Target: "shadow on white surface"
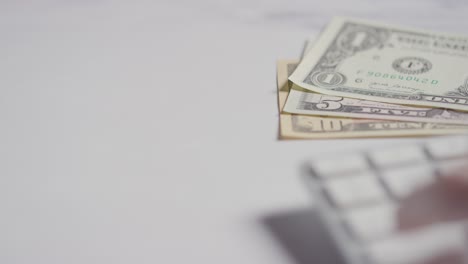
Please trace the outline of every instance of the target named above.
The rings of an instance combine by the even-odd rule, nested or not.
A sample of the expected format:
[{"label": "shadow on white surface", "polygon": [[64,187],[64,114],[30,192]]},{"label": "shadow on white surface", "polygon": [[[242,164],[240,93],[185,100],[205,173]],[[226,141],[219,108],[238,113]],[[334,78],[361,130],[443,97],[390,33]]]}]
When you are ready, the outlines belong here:
[{"label": "shadow on white surface", "polygon": [[[460,33],[466,33],[466,28],[468,21],[465,17],[468,6],[467,1],[453,0],[382,0],[378,1],[368,0],[355,0],[351,1],[341,0],[330,0],[326,1],[316,0],[212,0],[199,1],[179,0],[166,0],[166,1],[183,7],[216,19],[230,20],[251,25],[256,25],[278,27],[287,27],[293,29],[306,29],[314,35],[318,34],[331,18],[335,16],[347,16],[371,19],[400,25],[405,25],[432,30]],[[439,14],[434,16],[429,14]]]},{"label": "shadow on white surface", "polygon": [[300,209],[298,210],[293,210],[276,214],[269,215],[261,219],[263,225],[290,257],[298,264],[346,264],[340,253],[319,217],[317,212],[312,209]]}]

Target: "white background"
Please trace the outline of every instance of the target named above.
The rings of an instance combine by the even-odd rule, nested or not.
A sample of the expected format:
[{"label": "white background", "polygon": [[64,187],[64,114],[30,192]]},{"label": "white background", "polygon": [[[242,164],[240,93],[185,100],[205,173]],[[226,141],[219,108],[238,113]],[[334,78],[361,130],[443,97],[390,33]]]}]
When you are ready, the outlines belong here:
[{"label": "white background", "polygon": [[468,6],[465,1],[447,0],[406,0],[382,1],[232,0],[113,1],[105,0],[34,1],[0,0],[0,264],[53,264],[188,263],[239,264],[316,263],[333,264],[336,260],[335,253],[321,237],[323,232],[314,224],[309,197],[298,173],[299,165],[310,156],[411,141],[416,139],[370,140],[277,141],[278,125],[275,66],[276,59],[299,57],[305,38],[316,36],[333,15],[357,16],[436,30],[468,33]]}]

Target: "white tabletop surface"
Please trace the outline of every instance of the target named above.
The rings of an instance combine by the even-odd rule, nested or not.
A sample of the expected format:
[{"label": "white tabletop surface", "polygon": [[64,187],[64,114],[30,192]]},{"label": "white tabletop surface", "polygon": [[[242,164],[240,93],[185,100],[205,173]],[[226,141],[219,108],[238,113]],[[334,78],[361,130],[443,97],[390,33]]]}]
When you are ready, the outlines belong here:
[{"label": "white tabletop surface", "polygon": [[336,260],[335,253],[319,237],[324,232],[313,223],[309,196],[299,177],[299,165],[306,159],[320,154],[414,140],[408,139],[289,141],[278,141],[275,64],[278,58],[298,58],[305,39],[316,35],[333,15],[355,16],[438,30],[468,33],[467,1],[447,0],[340,1],[284,0],[170,0],[151,1],[71,0],[2,0],[0,6],[0,264],[74,264],[173,263],[254,264],[316,263],[333,264]]}]

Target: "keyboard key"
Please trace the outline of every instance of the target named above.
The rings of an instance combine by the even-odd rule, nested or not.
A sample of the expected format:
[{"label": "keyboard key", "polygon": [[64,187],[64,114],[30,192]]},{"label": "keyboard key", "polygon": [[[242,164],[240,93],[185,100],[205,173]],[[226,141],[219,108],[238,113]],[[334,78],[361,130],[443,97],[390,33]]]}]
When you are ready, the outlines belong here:
[{"label": "keyboard key", "polygon": [[385,240],[370,244],[367,249],[372,263],[377,264],[405,264],[424,263],[430,258],[435,257],[448,251],[463,252],[467,245],[465,244],[466,236],[464,231],[460,225],[440,225],[410,233],[403,233]]},{"label": "keyboard key", "polygon": [[455,138],[440,138],[426,141],[425,145],[412,143],[401,148],[390,148],[373,150],[366,153],[358,152],[354,155],[342,156],[310,163],[317,177],[313,179],[324,190],[318,194],[327,197],[333,207],[318,204],[324,209],[330,211],[328,224],[333,230],[336,238],[350,245],[345,247],[346,253],[351,263],[394,264],[407,264],[424,263],[428,258],[448,251],[466,250],[468,246],[466,234],[460,225],[455,229],[455,224],[447,225],[438,225],[408,233],[401,233],[398,229],[397,213],[399,206],[398,201],[406,197],[416,190],[437,181],[437,174],[446,174],[468,163],[468,136]]},{"label": "keyboard key", "polygon": [[457,137],[453,138],[448,138],[432,140],[426,144],[426,148],[432,157],[437,160],[441,160],[457,158],[464,157],[468,157],[468,137]]},{"label": "keyboard key", "polygon": [[372,173],[368,172],[359,175],[340,178],[336,178],[326,181],[325,184],[326,192],[335,205],[341,208],[347,208],[363,204],[377,202],[385,200],[386,198],[385,192],[382,186],[378,181],[377,177]]},{"label": "keyboard key", "polygon": [[383,168],[388,167],[402,165],[411,165],[416,163],[423,162],[427,161],[426,157],[421,147],[417,145],[408,146],[399,148],[395,148],[372,151],[368,153],[370,157],[376,166]]},{"label": "keyboard key", "polygon": [[401,199],[406,197],[416,190],[429,184],[436,180],[433,169],[431,168],[429,164],[420,164],[415,166],[399,167],[388,169],[381,172],[381,176],[383,181],[394,197]]},{"label": "keyboard key", "polygon": [[345,220],[351,231],[357,238],[365,242],[367,242],[385,237],[391,234],[397,230],[396,206],[386,203],[379,204],[381,203],[372,206],[359,208],[348,211],[345,215]]},{"label": "keyboard key", "polygon": [[449,175],[455,171],[456,171],[463,168],[468,165],[468,159],[464,158],[459,158],[461,159],[452,159],[444,161],[437,163],[437,170],[440,175]]},{"label": "keyboard key", "polygon": [[310,164],[315,172],[319,177],[325,178],[364,171],[370,168],[369,167],[368,163],[363,154],[359,153],[358,154],[339,157],[328,159],[317,160]]}]

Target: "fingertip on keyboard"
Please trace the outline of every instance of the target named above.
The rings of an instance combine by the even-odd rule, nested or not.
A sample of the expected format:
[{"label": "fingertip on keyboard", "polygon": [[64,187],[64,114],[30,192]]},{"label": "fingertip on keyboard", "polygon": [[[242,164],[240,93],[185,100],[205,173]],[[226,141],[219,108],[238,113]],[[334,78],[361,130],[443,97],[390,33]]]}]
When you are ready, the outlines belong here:
[{"label": "fingertip on keyboard", "polygon": [[348,255],[348,264],[410,264],[423,260],[431,254],[444,250],[459,249],[466,246],[466,235],[462,230],[462,225],[455,223],[440,227],[423,228],[419,232],[403,233],[399,230],[398,213],[401,202],[418,190],[435,183],[438,178],[448,174],[466,165],[468,158],[468,137],[456,136],[433,138],[425,142],[387,148],[375,149],[345,154],[331,158],[308,161],[308,165],[313,173],[309,178],[314,186],[313,191],[315,196],[324,196],[319,199],[318,207],[321,211],[338,219],[326,223],[333,233],[341,233],[335,240]]}]

